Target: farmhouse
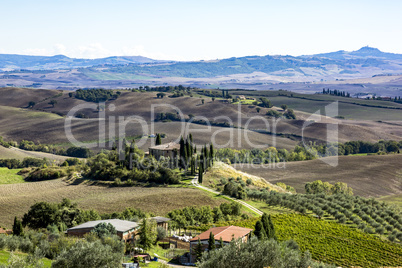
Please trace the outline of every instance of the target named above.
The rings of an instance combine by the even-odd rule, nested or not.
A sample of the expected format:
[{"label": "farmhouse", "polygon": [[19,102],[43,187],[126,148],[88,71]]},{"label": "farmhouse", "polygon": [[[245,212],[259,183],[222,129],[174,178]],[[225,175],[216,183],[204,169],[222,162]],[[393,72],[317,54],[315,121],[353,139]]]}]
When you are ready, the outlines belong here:
[{"label": "farmhouse", "polygon": [[157,227],[161,227],[165,229],[167,232],[168,228],[168,223],[171,219],[163,217],[158,216],[150,218],[155,221],[156,221]]},{"label": "farmhouse", "polygon": [[177,156],[180,149],[180,144],[179,144],[172,142],[171,143],[163,144],[155,146],[149,148],[149,154],[153,156],[154,156],[158,161],[161,156],[165,157],[169,157],[172,159],[176,157]]},{"label": "farmhouse", "polygon": [[71,228],[67,229],[67,235],[77,236],[81,237],[90,232],[100,223],[108,223],[112,224],[115,228],[118,236],[122,239],[126,241],[134,238],[133,236],[139,228],[139,224],[135,222],[128,221],[117,219],[111,219],[109,220],[104,220],[90,221]]},{"label": "farmhouse", "polygon": [[214,236],[216,245],[219,245],[219,241],[222,237],[224,244],[229,244],[233,239],[241,239],[243,243],[248,240],[253,229],[246,228],[234,226],[227,226],[223,227],[215,227],[208,230],[195,237],[190,240],[190,263],[194,263],[196,259],[196,256],[194,251],[198,243],[198,239],[199,237],[204,250],[207,250],[208,246],[208,242],[211,231]]}]

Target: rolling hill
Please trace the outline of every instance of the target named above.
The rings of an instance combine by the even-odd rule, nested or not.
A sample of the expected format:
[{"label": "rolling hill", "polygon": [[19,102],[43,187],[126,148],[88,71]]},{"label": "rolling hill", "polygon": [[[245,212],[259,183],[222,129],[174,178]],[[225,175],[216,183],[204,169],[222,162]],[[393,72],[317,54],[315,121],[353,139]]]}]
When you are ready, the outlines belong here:
[{"label": "rolling hill", "polygon": [[[155,108],[155,114],[168,112],[173,113],[178,112],[172,107],[177,107],[183,114],[184,118],[188,119],[190,114],[196,116],[202,116],[216,123],[231,122],[238,128],[233,129],[214,125],[210,126],[192,123],[188,123],[186,127],[193,135],[197,144],[201,145],[210,143],[213,135],[216,147],[251,148],[260,145],[264,147],[273,146],[290,150],[300,141],[302,136],[309,140],[320,141],[326,138],[328,127],[338,124],[339,133],[339,141],[344,142],[351,140],[364,140],[373,142],[383,139],[401,140],[402,136],[401,124],[398,120],[401,112],[392,102],[359,100],[361,103],[354,103],[355,99],[327,96],[305,95],[283,96],[284,92],[278,91],[233,92],[232,94],[249,94],[254,97],[266,96],[277,106],[272,109],[281,112],[280,105],[285,103],[291,108],[296,110],[297,120],[290,120],[282,119],[276,122],[265,115],[268,109],[262,107],[259,113],[254,105],[239,105],[229,104],[218,98],[214,101],[208,97],[202,97],[198,95],[173,98],[166,97],[162,99],[156,97],[156,92],[142,92],[121,91],[120,97],[106,102],[106,108],[114,104],[114,111],[106,110],[106,133],[109,133],[109,115],[117,119],[121,116],[128,118],[133,115],[142,117],[147,126],[143,131],[140,122],[133,122],[126,124],[126,134],[129,139],[136,138],[137,140],[145,134],[162,133],[166,134],[165,142],[177,139],[185,130],[180,122],[154,122],[154,130],[151,129],[152,116],[150,108],[154,105],[163,105]],[[91,103],[69,96],[68,91],[12,88],[0,88],[0,94],[5,97],[0,99],[0,122],[3,126],[0,130],[0,135],[7,140],[15,140],[19,141],[23,139],[49,144],[70,145],[65,133],[65,117],[70,110],[77,105]],[[99,113],[94,109],[84,109],[80,111],[88,118],[76,118],[72,120],[72,132],[79,141],[90,143],[99,139]],[[309,122],[311,113],[323,108],[334,100],[343,101],[339,106],[340,115],[350,119],[325,118],[320,122]],[[145,143],[141,147],[146,150],[151,144],[152,139],[145,139]],[[27,108],[29,101],[35,101],[36,105],[32,108]],[[52,100],[56,100],[57,104],[53,107],[48,103]],[[369,104],[372,106],[363,106],[359,104]],[[303,128],[307,121],[308,127]],[[246,142],[247,137],[251,143]],[[231,138],[233,143],[228,143]],[[200,102],[203,98],[205,103]]]},{"label": "rolling hill", "polygon": [[[147,85],[181,84],[203,88],[217,88],[288,89],[293,91],[310,92],[318,91],[325,87],[334,87],[354,93],[368,92],[388,96],[401,96],[401,78],[391,83],[387,82],[382,88],[371,83],[369,79],[375,76],[394,76],[402,74],[402,55],[383,52],[375,48],[365,47],[351,52],[341,51],[329,53],[294,57],[288,55],[284,56],[278,55],[252,56],[204,61],[179,62],[175,61],[159,61],[141,57],[112,57],[92,60],[86,59],[73,59],[60,55],[49,57],[14,55],[0,55],[0,69],[9,70],[0,74],[0,86],[11,86],[56,89],[72,89],[97,87],[110,88],[129,88]],[[352,82],[338,83],[338,81],[364,79],[358,83]]]},{"label": "rolling hill", "polygon": [[148,58],[140,56],[118,56],[96,59],[82,59],[70,58],[66,56],[62,55],[48,56],[34,56],[10,54],[0,54],[0,70],[4,71],[25,69],[28,70],[44,70],[59,69],[78,68],[91,67],[91,66],[108,64],[112,65],[127,64],[135,64],[144,63],[159,62],[158,61]]},{"label": "rolling hill", "polygon": [[344,182],[354,189],[354,194],[366,197],[378,197],[400,195],[402,194],[402,169],[399,164],[402,160],[402,155],[398,154],[396,155],[380,155],[358,156],[339,156],[339,165],[336,167],[332,167],[323,162],[319,159],[308,161],[286,163],[285,168],[266,168],[256,165],[251,166],[236,164],[235,168],[244,172],[261,177],[274,184],[278,182],[282,182],[295,188],[297,192],[304,193],[304,186],[307,182],[311,182],[317,180],[327,181],[331,183],[338,182]]}]

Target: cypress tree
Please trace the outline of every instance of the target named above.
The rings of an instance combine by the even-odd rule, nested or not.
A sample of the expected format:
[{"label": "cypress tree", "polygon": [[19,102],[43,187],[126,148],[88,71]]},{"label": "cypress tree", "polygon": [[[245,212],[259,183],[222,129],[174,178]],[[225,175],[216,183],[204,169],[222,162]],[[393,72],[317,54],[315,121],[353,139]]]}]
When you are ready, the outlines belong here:
[{"label": "cypress tree", "polygon": [[162,143],[161,139],[161,135],[158,133],[156,136],[156,145],[161,145]]},{"label": "cypress tree", "polygon": [[191,168],[191,175],[194,176],[195,174],[195,161],[194,157],[191,157],[190,170]]},{"label": "cypress tree", "polygon": [[277,240],[275,229],[270,215],[268,217],[270,227],[271,235],[269,238],[274,238],[272,239]]},{"label": "cypress tree", "polygon": [[185,148],[186,146],[187,156],[189,157],[193,156],[192,155],[191,145],[189,140],[188,138],[185,144],[186,145]]},{"label": "cypress tree", "polygon": [[196,247],[194,251],[196,252],[194,252],[196,256],[196,261],[199,261],[201,259],[203,252],[202,244],[201,243],[200,238],[198,238],[198,242]]},{"label": "cypress tree", "polygon": [[257,221],[256,225],[255,226],[254,234],[259,240],[263,240],[267,238],[266,232],[265,232],[263,224],[261,221]]},{"label": "cypress tree", "polygon": [[268,238],[271,238],[272,236],[271,226],[269,222],[268,214],[264,213],[261,218],[261,221],[266,234]]},{"label": "cypress tree", "polygon": [[203,168],[203,164],[201,161],[199,167],[198,179],[198,183],[201,184],[202,184],[203,180],[203,172],[204,172]]},{"label": "cypress tree", "polygon": [[184,156],[185,147],[185,143],[183,137],[181,137],[180,142],[180,157],[183,158]]},{"label": "cypress tree", "polygon": [[23,228],[22,223],[17,217],[14,218],[13,231],[13,235],[19,236],[23,236],[24,232]]},{"label": "cypress tree", "polygon": [[210,234],[208,242],[208,250],[210,251],[216,249],[215,240],[214,236],[212,232],[210,232]]},{"label": "cypress tree", "polygon": [[222,237],[220,237],[219,243],[219,247],[222,248],[224,247],[224,243]]}]

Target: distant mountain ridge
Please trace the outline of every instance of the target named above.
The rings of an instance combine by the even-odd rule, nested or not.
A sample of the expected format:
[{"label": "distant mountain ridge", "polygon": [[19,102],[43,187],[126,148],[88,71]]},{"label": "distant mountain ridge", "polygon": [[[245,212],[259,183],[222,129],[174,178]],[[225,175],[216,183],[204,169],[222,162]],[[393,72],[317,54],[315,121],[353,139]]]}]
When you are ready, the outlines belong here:
[{"label": "distant mountain ridge", "polygon": [[331,81],[338,83],[359,79],[377,78],[375,83],[390,83],[386,88],[376,88],[372,85],[361,85],[362,81],[354,82],[358,88],[354,92],[371,92],[378,92],[392,96],[402,96],[402,78],[392,77],[402,73],[402,54],[387,53],[371,47],[363,47],[359,50],[348,52],[343,50],[334,52],[303,56],[277,55],[235,57],[210,61],[164,61],[138,56],[119,56],[96,59],[76,59],[67,57],[63,55],[49,56],[32,56],[0,54],[0,87],[28,87],[56,89],[71,89],[100,87],[107,88],[129,88],[147,85],[151,86],[166,85],[183,85],[204,88],[225,88],[272,89],[278,85],[296,83],[306,84],[305,92],[315,91],[311,83],[327,83]]},{"label": "distant mountain ridge", "polygon": [[164,64],[153,64],[151,63],[142,65],[134,64],[130,64],[123,66],[109,66],[105,69],[101,70],[95,66],[87,69],[84,73],[92,73],[96,72],[117,74],[118,73],[144,75],[156,77],[173,77],[196,78],[203,78],[241,74],[248,74],[257,72],[275,76],[288,77],[315,77],[321,79],[336,79],[364,77],[370,77],[374,75],[400,73],[402,72],[402,54],[385,53],[375,48],[364,47],[356,51],[351,52],[341,51],[329,53],[304,56],[286,56],[276,55],[236,57],[212,61],[178,62],[171,62]]},{"label": "distant mountain ridge", "polygon": [[103,58],[95,59],[86,59],[70,58],[66,56],[62,55],[48,56],[35,56],[11,54],[0,54],[0,70],[16,70],[20,69],[35,70],[67,69],[76,68],[82,68],[100,65],[108,64],[112,65],[127,64],[133,64],[144,63],[159,62],[157,61],[146,57],[140,56],[115,56]]}]

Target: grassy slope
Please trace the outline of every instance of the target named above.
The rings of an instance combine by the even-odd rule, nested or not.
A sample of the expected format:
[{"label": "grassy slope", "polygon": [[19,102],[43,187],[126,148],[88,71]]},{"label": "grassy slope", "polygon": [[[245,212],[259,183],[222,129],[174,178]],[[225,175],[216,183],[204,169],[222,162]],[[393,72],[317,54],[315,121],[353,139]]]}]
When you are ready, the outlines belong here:
[{"label": "grassy slope", "polygon": [[21,169],[16,169],[0,168],[0,184],[8,184],[19,183],[23,183],[25,182],[22,176],[21,176],[17,174]]},{"label": "grassy slope", "polygon": [[102,213],[110,213],[122,210],[127,207],[132,207],[139,208],[145,211],[154,213],[156,215],[164,215],[169,211],[174,209],[192,205],[199,206],[207,205],[214,206],[226,201],[213,195],[197,189],[185,188],[143,187],[109,187],[90,185],[85,181],[80,183],[69,184],[60,179],[48,181],[18,184],[0,185],[0,205],[2,213],[0,213],[0,225],[4,226],[11,227],[14,216],[20,217],[27,212],[30,206],[37,202],[43,201],[52,202],[59,202],[64,198],[68,198],[78,203],[79,207],[85,209],[94,209]]},{"label": "grassy slope", "polygon": [[215,162],[213,167],[206,173],[205,178],[203,185],[213,187],[218,184],[220,184],[220,179],[223,178],[235,178],[241,177],[245,183],[248,179],[252,179],[253,185],[263,188],[268,188],[271,190],[281,192],[286,192],[282,188],[274,185],[266,181],[262,177],[255,176],[239,171],[228,165],[221,162]]},{"label": "grassy slope", "polygon": [[[0,252],[0,264],[5,264],[7,263],[10,256],[10,252],[2,250]],[[48,259],[44,258],[45,259],[42,259],[44,266],[45,267],[51,267],[51,263],[52,261]],[[15,255],[22,257],[27,255],[28,254],[18,252],[14,252]]]},{"label": "grassy slope", "polygon": [[336,167],[332,167],[323,162],[319,159],[310,161],[296,162],[287,162],[284,168],[272,167],[267,169],[257,165],[250,166],[244,165],[235,165],[236,168],[247,173],[262,177],[272,183],[283,182],[294,187],[297,192],[304,192],[304,187],[305,183],[317,180],[327,181],[332,183],[340,181],[346,183],[353,188],[355,194],[367,197],[376,197],[399,194],[402,194],[402,168],[400,164],[402,160],[402,155],[390,155],[376,156],[343,156],[339,157],[339,165]]}]

